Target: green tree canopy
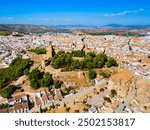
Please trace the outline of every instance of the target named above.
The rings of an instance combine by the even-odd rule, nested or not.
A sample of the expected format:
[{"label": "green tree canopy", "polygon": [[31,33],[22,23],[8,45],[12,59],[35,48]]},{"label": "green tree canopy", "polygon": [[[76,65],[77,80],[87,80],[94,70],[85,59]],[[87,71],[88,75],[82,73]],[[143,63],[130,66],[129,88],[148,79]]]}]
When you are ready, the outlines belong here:
[{"label": "green tree canopy", "polygon": [[117,64],[116,60],[112,57],[110,57],[106,63],[106,66],[109,68],[113,66],[117,66]]},{"label": "green tree canopy", "polygon": [[0,95],[4,98],[10,98],[14,91],[16,91],[17,87],[13,85],[10,85],[6,87],[0,91]]},{"label": "green tree canopy", "polygon": [[77,50],[79,51],[74,51],[72,52],[72,56],[77,57],[84,57],[85,56],[85,52],[81,50]]},{"label": "green tree canopy", "polygon": [[81,60],[72,59],[74,58],[72,57],[79,53],[80,53],[82,52],[78,51],[70,53],[69,52],[65,53],[64,51],[61,51],[59,52],[53,56],[51,64],[55,69],[62,68],[62,70],[67,71],[79,69],[87,69],[98,68],[102,68],[106,65],[105,64],[109,67],[109,66],[111,67],[112,66],[116,66],[117,64],[114,58],[109,58],[109,60],[107,59],[107,55],[105,53],[101,53],[96,55],[94,52],[90,52],[85,55],[85,53],[83,59]]},{"label": "green tree canopy", "polygon": [[34,49],[30,50],[30,51],[35,53],[38,54],[46,54],[46,49],[44,48],[38,48]]},{"label": "green tree canopy", "polygon": [[105,78],[109,78],[110,76],[111,75],[102,71],[98,73],[100,74],[99,75],[103,76]]},{"label": "green tree canopy", "polygon": [[41,84],[41,86],[46,87],[48,87],[53,84],[53,82],[52,75],[48,72],[46,72],[43,77]]},{"label": "green tree canopy", "polygon": [[24,71],[27,70],[29,70],[31,66],[33,63],[34,62],[29,59],[23,59],[20,57],[18,57],[14,59],[11,63],[8,68],[0,69],[0,89],[1,89],[7,86],[11,81],[15,80],[19,77],[23,75],[24,75]]},{"label": "green tree canopy", "polygon": [[89,79],[93,79],[96,78],[97,74],[95,70],[91,69],[89,71]]},{"label": "green tree canopy", "polygon": [[30,79],[30,86],[35,89],[37,89],[41,87],[48,87],[53,84],[53,82],[52,75],[48,72],[44,73],[39,71],[38,68],[36,68],[32,70],[28,75],[29,81]]},{"label": "green tree canopy", "polygon": [[57,89],[61,88],[62,82],[63,81],[56,81],[54,84],[55,88]]}]

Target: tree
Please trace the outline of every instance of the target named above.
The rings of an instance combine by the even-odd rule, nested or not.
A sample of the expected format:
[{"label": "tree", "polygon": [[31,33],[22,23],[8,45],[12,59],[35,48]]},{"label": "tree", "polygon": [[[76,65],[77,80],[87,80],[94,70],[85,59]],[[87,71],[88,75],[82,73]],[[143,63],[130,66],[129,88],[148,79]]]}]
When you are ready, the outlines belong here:
[{"label": "tree", "polygon": [[83,110],[84,112],[88,112],[88,108],[84,107]]},{"label": "tree", "polygon": [[78,113],[80,112],[80,110],[76,110],[73,112]]},{"label": "tree", "polygon": [[92,79],[96,78],[97,73],[96,72],[96,71],[92,69],[90,70],[89,71],[89,79]]},{"label": "tree", "polygon": [[81,50],[77,50],[79,51],[73,51],[71,54],[75,57],[84,57],[85,56],[85,52]]},{"label": "tree", "polygon": [[111,93],[113,97],[117,95],[117,93],[115,89],[113,89],[112,88]]},{"label": "tree", "polygon": [[72,60],[72,57],[70,53],[66,53],[65,58],[66,65],[70,65]]},{"label": "tree", "polygon": [[66,66],[71,65],[72,59],[72,57],[70,53],[60,52],[58,52],[52,59],[51,65],[53,65],[55,69],[62,68],[64,68]]},{"label": "tree", "polygon": [[89,52],[88,51],[87,56],[93,57],[92,58],[96,56],[97,55],[93,52]]},{"label": "tree", "polygon": [[11,63],[8,68],[0,69],[0,90],[6,87],[11,81],[15,80],[19,77],[23,75],[24,75],[24,71],[27,70],[29,70],[31,66],[33,63],[34,62],[29,59],[23,59],[20,57],[18,57],[14,59]]},{"label": "tree", "polygon": [[4,98],[10,98],[14,91],[16,91],[17,87],[13,85],[10,85],[0,91],[0,95]]},{"label": "tree", "polygon": [[40,86],[39,80],[33,79],[31,80],[30,81],[30,85],[33,89],[37,89],[41,87]]},{"label": "tree", "polygon": [[109,78],[110,76],[111,75],[106,73],[102,71],[98,74],[104,77],[105,78]]},{"label": "tree", "polygon": [[63,81],[56,81],[54,84],[55,88],[57,89],[61,88],[62,82]]},{"label": "tree", "polygon": [[67,107],[65,108],[68,113],[70,111],[70,107]]},{"label": "tree", "polygon": [[29,73],[29,69],[25,69],[27,70],[24,70],[24,75],[28,75]]},{"label": "tree", "polygon": [[94,68],[98,68],[96,67],[101,68],[105,65],[106,60],[107,62],[107,58],[106,54],[101,53],[97,55],[96,55],[93,60],[93,64]]},{"label": "tree", "polygon": [[107,62],[106,61],[106,66],[109,68],[113,66],[117,66],[117,64],[116,60],[112,57],[111,56]]},{"label": "tree", "polygon": [[105,91],[103,87],[102,89],[101,87],[100,92],[104,92]]},{"label": "tree", "polygon": [[41,82],[41,86],[46,87],[47,87],[53,84],[53,82],[52,75],[48,72],[46,72],[43,77],[42,81]]},{"label": "tree", "polygon": [[74,69],[79,69],[80,64],[79,60],[74,60],[71,65],[71,68]]},{"label": "tree", "polygon": [[66,103],[64,101],[64,107],[66,107]]},{"label": "tree", "polygon": [[6,31],[0,31],[0,36],[6,36],[11,35],[11,33]]},{"label": "tree", "polygon": [[111,99],[108,97],[103,97],[105,101],[108,101],[106,102],[111,103]]},{"label": "tree", "polygon": [[38,54],[46,54],[46,49],[44,48],[38,48],[34,49],[30,50],[30,51],[35,53]]},{"label": "tree", "polygon": [[93,67],[96,68],[98,67],[98,61],[97,57],[94,57],[93,60]]},{"label": "tree", "polygon": [[83,60],[79,62],[79,69],[81,69],[81,70],[85,68],[85,64]]},{"label": "tree", "polygon": [[37,89],[41,87],[48,87],[53,84],[53,80],[52,76],[49,72],[43,73],[45,72],[41,72],[37,69],[39,68],[36,68],[32,70],[28,75],[29,81],[30,79],[30,86],[35,89]]},{"label": "tree", "polygon": [[52,65],[53,65],[55,69],[57,69],[61,67],[61,60],[59,58],[55,59],[52,63]]},{"label": "tree", "polygon": [[99,63],[97,64],[98,68],[103,68],[105,64],[104,60],[103,59],[97,62]]},{"label": "tree", "polygon": [[99,59],[103,59],[104,62],[107,62],[107,55],[103,53],[101,53],[96,56],[99,57]]},{"label": "tree", "polygon": [[36,68],[32,70],[31,73],[28,74],[28,77],[30,81],[30,86],[35,89],[36,89],[40,88],[41,84],[40,86],[40,81],[42,78],[42,76],[40,72],[37,68]]},{"label": "tree", "polygon": [[93,57],[89,55],[86,55],[84,59],[85,64],[87,62],[91,62],[92,64],[93,60]]},{"label": "tree", "polygon": [[[55,69],[62,68],[63,71],[68,71],[78,69],[85,69],[100,68],[104,67],[104,66],[107,61],[107,55],[103,53],[101,53],[97,55],[93,52],[90,52],[85,55],[85,52],[81,51],[74,51],[71,53],[68,52],[66,53],[62,51],[54,55],[54,58],[53,56],[51,64]],[[75,60],[74,61],[73,56],[77,56],[81,57],[80,56],[84,57],[84,59],[80,61],[81,60]]]},{"label": "tree", "polygon": [[37,69],[39,68],[36,68],[32,70],[28,77],[29,77],[30,80],[35,79],[37,80],[41,78],[41,74],[39,70]]},{"label": "tree", "polygon": [[86,68],[90,69],[93,68],[93,64],[90,62],[86,62]]},{"label": "tree", "polygon": [[8,107],[8,103],[2,103],[1,106],[2,110],[4,108],[7,108]]}]

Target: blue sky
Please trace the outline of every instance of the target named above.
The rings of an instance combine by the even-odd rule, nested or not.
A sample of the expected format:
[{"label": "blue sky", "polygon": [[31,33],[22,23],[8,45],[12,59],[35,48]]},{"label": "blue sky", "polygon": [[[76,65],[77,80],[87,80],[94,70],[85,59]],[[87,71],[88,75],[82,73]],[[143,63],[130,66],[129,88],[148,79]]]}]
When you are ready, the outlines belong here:
[{"label": "blue sky", "polygon": [[150,0],[0,0],[0,23],[21,24],[27,24],[48,25],[102,25],[111,24],[138,25],[150,25]]}]

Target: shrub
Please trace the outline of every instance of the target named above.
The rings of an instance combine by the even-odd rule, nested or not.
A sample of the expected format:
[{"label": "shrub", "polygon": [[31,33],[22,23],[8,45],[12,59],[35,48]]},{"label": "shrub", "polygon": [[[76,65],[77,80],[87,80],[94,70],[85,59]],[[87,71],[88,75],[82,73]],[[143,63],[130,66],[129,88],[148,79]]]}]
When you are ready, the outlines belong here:
[{"label": "shrub", "polygon": [[14,59],[11,63],[8,68],[0,69],[0,89],[2,89],[8,85],[11,81],[15,80],[19,77],[23,75],[24,75],[25,71],[28,71],[33,63],[30,59],[23,59],[20,57],[18,57]]},{"label": "shrub", "polygon": [[[53,56],[51,64],[55,69],[61,68],[65,68],[64,71],[67,70],[65,71],[69,70],[67,71],[78,69],[85,69],[98,68],[102,68],[105,64],[107,62],[107,58],[106,54],[102,53],[101,53],[97,55],[95,53],[91,52],[90,52],[85,55],[85,53],[81,51],[74,51],[71,53],[68,52],[66,53],[62,51],[59,52]],[[75,60],[74,61],[73,56],[82,57],[84,57],[84,59],[80,61],[79,60]]]},{"label": "shrub", "polygon": [[35,53],[38,54],[46,54],[46,49],[44,48],[38,48],[34,49],[30,50],[30,51]]},{"label": "shrub", "polygon": [[104,97],[104,100],[108,102],[109,103],[111,103],[111,99],[108,97]]},{"label": "shrub", "polygon": [[113,89],[112,88],[111,93],[113,97],[117,95],[117,94],[116,90]]},{"label": "shrub", "polygon": [[106,73],[102,71],[98,74],[104,77],[105,78],[109,78],[110,76],[111,75]]},{"label": "shrub", "polygon": [[89,71],[89,79],[92,79],[96,78],[97,73],[96,72],[96,71],[92,69],[90,70]]},{"label": "shrub", "polygon": [[0,91],[0,95],[4,98],[10,98],[14,91],[16,91],[17,87],[13,85],[10,85]]},{"label": "shrub", "polygon": [[108,58],[110,59],[106,62],[106,66],[109,68],[113,66],[117,66],[118,65],[116,61],[112,56],[111,58]]},{"label": "shrub", "polygon": [[62,82],[63,81],[56,81],[54,84],[55,88],[57,89],[61,88]]},{"label": "shrub", "polygon": [[40,72],[37,68],[33,69],[28,75],[29,81],[30,79],[30,86],[35,89],[37,89],[41,87],[48,87],[53,84],[53,81],[52,76],[49,72],[45,73]]}]

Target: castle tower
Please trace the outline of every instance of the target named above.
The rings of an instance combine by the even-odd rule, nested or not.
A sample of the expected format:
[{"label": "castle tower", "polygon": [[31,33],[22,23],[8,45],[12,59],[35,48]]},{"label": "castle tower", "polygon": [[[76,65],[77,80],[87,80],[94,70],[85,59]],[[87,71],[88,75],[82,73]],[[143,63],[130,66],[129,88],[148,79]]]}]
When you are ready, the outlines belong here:
[{"label": "castle tower", "polygon": [[46,48],[46,52],[45,59],[47,59],[52,58],[53,54],[53,49],[52,44],[48,44],[50,45]]}]

